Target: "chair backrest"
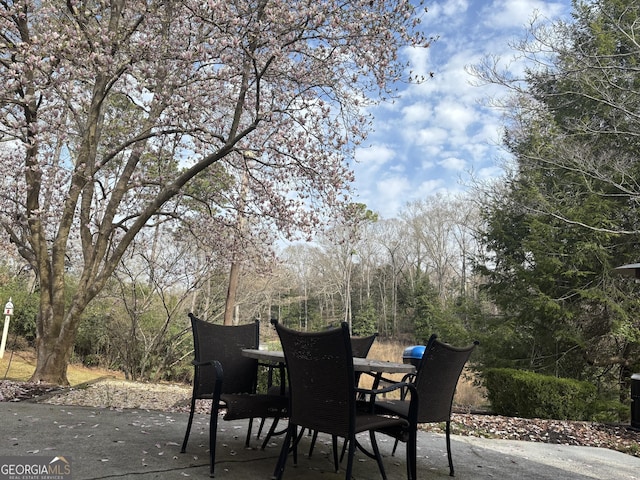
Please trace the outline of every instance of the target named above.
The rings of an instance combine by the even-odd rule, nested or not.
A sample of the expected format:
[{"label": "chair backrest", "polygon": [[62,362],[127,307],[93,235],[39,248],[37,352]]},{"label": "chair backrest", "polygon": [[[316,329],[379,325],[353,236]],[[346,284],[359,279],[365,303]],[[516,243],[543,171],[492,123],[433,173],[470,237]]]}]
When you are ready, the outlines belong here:
[{"label": "chair backrest", "polygon": [[353,357],[366,358],[374,342],[378,335],[377,333],[371,335],[358,337],[354,336],[351,337],[351,341],[352,351]]},{"label": "chair backrest", "polygon": [[418,409],[418,423],[424,423],[449,421],[451,414],[454,394],[460,376],[465,365],[478,342],[462,348],[453,346],[439,341],[436,335],[432,335],[427,344],[416,374],[415,383],[419,398]]},{"label": "chair backrest", "polygon": [[[191,321],[194,341],[194,356],[196,362],[204,362],[216,359],[222,365],[223,375],[222,393],[255,393],[256,389],[258,364],[257,360],[242,356],[241,349],[246,348],[256,349],[259,345],[259,322],[235,326],[229,326],[214,324],[204,321],[189,313]],[[197,379],[197,389],[199,393],[208,393],[212,392],[215,376],[211,367],[201,367]]]},{"label": "chair backrest", "polygon": [[290,390],[290,408],[289,412],[290,422],[314,430],[344,437],[354,430],[355,414],[355,401],[353,360],[348,326],[345,322],[340,327],[319,332],[301,332],[276,324],[276,329],[280,338],[286,361]]}]

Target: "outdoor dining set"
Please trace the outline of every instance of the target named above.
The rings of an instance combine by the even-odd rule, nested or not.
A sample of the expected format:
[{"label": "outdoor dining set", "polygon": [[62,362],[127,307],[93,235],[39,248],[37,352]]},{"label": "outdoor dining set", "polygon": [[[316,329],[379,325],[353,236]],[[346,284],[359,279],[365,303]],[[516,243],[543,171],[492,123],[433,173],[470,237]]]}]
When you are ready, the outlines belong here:
[{"label": "outdoor dining set", "polygon": [[[312,455],[318,432],[331,436],[333,459],[336,473],[346,456],[345,479],[351,479],[357,449],[376,461],[382,478],[387,479],[378,445],[376,433],[394,438],[394,454],[399,441],[406,444],[407,479],[417,480],[416,443],[419,423],[445,423],[446,442],[450,476],[454,474],[450,440],[450,423],[454,392],[461,373],[477,342],[465,347],[455,347],[442,342],[432,335],[420,357],[398,363],[366,358],[377,336],[351,337],[347,323],[318,332],[297,331],[274,321],[282,351],[259,349],[259,322],[235,326],[226,326],[207,322],[190,313],[194,342],[194,374],[190,413],[181,451],[186,453],[197,400],[210,398],[212,405],[209,428],[210,476],[214,476],[219,412],[224,411],[223,420],[249,419],[249,423],[244,445],[249,448],[254,420],[260,422],[258,436],[262,435],[266,419],[272,419],[262,441],[262,450],[276,435],[284,437],[272,479],[282,479],[289,456],[297,463],[300,440],[306,431],[312,438],[308,454]],[[268,372],[269,381],[265,393],[257,393],[258,376],[265,368]],[[363,375],[371,376],[370,388],[363,388],[361,379]],[[367,446],[357,434],[368,432],[369,441]],[[400,381],[389,378],[390,374],[403,374]]]}]

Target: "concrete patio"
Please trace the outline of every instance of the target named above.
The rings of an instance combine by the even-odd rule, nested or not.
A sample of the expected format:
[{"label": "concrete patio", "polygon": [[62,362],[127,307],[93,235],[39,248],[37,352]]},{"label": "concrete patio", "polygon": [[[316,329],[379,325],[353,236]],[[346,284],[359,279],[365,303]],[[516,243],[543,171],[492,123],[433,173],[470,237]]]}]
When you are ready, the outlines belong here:
[{"label": "concrete patio", "polygon": [[[29,402],[0,402],[0,456],[63,456],[71,459],[73,480],[91,480],[120,478],[144,480],[155,479],[209,478],[208,451],[208,419],[206,415],[196,415],[187,453],[179,453],[188,414],[141,410],[116,410],[48,405]],[[451,436],[456,479],[572,480],[577,479],[622,480],[640,479],[640,459],[607,449]],[[270,480],[282,440],[279,436],[263,451],[258,448],[259,442],[254,440],[254,449],[244,449],[247,421],[229,422],[220,421],[216,468],[216,479]],[[308,445],[302,445],[297,467],[290,458],[284,475],[285,479],[323,480],[344,479],[344,470],[334,473],[329,438],[320,436],[312,457],[307,458]],[[449,479],[444,436],[431,433],[420,433],[418,448],[418,471],[420,479]],[[407,479],[403,444],[395,457],[391,456],[392,440],[380,435],[379,440],[389,480]],[[371,480],[380,479],[380,474],[374,461],[357,454],[353,475],[354,479]]]}]

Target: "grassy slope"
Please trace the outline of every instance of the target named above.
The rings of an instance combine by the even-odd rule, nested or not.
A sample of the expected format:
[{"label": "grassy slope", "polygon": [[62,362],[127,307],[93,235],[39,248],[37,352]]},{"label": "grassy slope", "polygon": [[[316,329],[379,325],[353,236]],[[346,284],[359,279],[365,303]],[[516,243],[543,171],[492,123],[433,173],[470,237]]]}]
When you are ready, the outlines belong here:
[{"label": "grassy slope", "polygon": [[[34,352],[30,351],[23,351],[17,352],[5,351],[4,356],[0,361],[0,380],[28,381],[35,369],[36,360]],[[98,368],[90,368],[80,365],[71,364],[68,368],[68,380],[72,386],[77,385],[103,377],[109,377],[123,379],[124,375],[122,373]]]},{"label": "grassy slope", "polygon": [[[35,353],[31,351],[22,351],[16,352],[6,351],[0,362],[0,380],[28,381],[35,369]],[[476,385],[472,376],[463,375],[459,382],[454,403],[462,407],[479,406],[487,405],[483,390]],[[90,368],[77,364],[71,364],[68,368],[68,379],[72,387],[81,384],[100,378],[107,377],[119,379],[124,379],[124,375],[120,372],[97,368]],[[375,341],[368,357],[393,361],[402,361],[402,356],[405,345],[395,342]],[[363,385],[366,389],[371,387],[370,383],[365,375]],[[389,375],[399,382],[403,375]]]}]

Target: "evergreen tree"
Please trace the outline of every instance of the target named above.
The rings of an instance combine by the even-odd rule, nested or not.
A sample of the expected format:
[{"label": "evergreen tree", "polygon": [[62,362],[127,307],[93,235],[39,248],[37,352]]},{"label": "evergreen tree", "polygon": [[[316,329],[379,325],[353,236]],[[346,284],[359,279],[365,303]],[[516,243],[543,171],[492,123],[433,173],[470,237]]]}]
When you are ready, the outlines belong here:
[{"label": "evergreen tree", "polygon": [[[497,364],[508,364],[558,375],[622,385],[621,396],[626,396],[629,374],[638,367],[639,337],[637,286],[612,274],[614,266],[637,261],[638,227],[637,202],[640,198],[637,155],[640,132],[640,94],[637,71],[640,48],[631,34],[640,12],[640,2],[603,1],[575,2],[574,22],[532,27],[531,34],[540,50],[533,50],[534,42],[520,45],[536,62],[528,71],[524,83],[511,83],[515,93],[504,143],[516,159],[501,188],[488,194],[483,210],[486,226],[481,236],[487,254],[478,261],[478,270],[488,278],[486,289],[503,314],[494,321],[500,338],[495,342],[485,342],[483,350]],[[475,72],[487,80],[509,85],[509,81],[485,65]]]}]

